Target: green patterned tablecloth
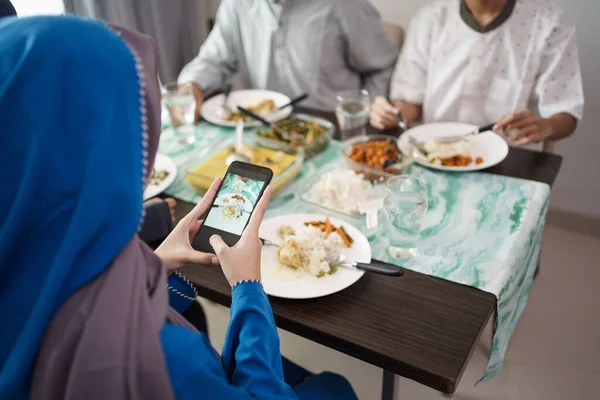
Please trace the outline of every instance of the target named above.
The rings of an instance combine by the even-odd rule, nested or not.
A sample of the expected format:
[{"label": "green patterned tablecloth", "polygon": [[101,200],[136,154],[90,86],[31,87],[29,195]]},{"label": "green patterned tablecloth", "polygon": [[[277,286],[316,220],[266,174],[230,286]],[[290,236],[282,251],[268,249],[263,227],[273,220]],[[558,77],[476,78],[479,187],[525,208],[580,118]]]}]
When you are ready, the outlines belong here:
[{"label": "green patterned tablecloth", "polygon": [[[549,186],[541,183],[485,173],[442,173],[413,165],[408,173],[424,178],[429,187],[429,208],[425,217],[417,256],[409,261],[399,262],[389,257],[384,213],[380,211],[380,225],[372,230],[367,230],[363,219],[345,217],[350,222],[357,225],[367,233],[375,259],[398,265],[408,269],[474,287],[494,294],[497,298],[497,316],[491,356],[481,382],[495,376],[501,369],[509,340],[518,319],[526,303],[538,259],[542,232],[549,200]],[[158,151],[171,157],[180,167],[177,178],[166,192],[172,196],[194,203],[200,198],[185,181],[185,167],[210,152],[211,147],[222,144],[224,140],[233,140],[233,130],[202,124],[197,131],[198,140],[193,146],[183,147],[175,142],[171,131],[165,130]],[[274,198],[268,210],[267,217],[300,212],[325,212],[301,200],[295,193],[315,174],[332,162],[342,161],[338,142],[331,144],[323,153],[307,161],[296,181]]]}]

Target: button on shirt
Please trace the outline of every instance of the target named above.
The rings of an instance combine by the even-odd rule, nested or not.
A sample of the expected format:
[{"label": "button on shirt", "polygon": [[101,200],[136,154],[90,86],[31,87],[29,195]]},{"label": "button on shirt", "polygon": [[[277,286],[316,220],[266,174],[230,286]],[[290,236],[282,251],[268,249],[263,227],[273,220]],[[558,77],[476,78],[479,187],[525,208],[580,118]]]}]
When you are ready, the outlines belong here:
[{"label": "button on shirt", "polygon": [[373,97],[387,94],[397,55],[397,48],[387,35],[378,13],[368,0],[290,0],[279,2],[271,0],[222,0],[213,30],[201,48],[198,56],[184,67],[178,79],[180,83],[196,82],[207,96],[222,86],[234,73],[239,72],[245,87],[278,91],[292,97],[306,92],[310,97],[302,105],[315,108],[335,109],[335,92],[354,89],[367,89]]},{"label": "button on shirt", "polygon": [[407,40],[392,80],[391,95],[393,99],[404,99],[412,103],[423,104],[423,122],[456,121],[481,125],[495,121],[504,114],[528,108],[546,118],[561,112],[569,113],[578,120],[582,118],[584,100],[574,26],[567,23],[561,9],[549,0],[508,0],[506,7],[510,7],[510,15],[496,27],[486,32],[478,32],[465,14],[466,6],[460,0],[441,0],[424,7],[412,20],[407,35]]}]

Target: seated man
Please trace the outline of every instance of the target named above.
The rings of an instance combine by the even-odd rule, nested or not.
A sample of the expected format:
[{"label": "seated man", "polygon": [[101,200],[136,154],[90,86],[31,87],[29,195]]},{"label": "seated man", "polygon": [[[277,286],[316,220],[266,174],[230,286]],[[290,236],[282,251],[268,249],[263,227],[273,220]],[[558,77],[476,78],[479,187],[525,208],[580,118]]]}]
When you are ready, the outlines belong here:
[{"label": "seated man", "polygon": [[480,126],[496,121],[495,131],[505,134],[511,144],[521,145],[565,138],[572,134],[582,116],[584,101],[574,26],[567,23],[561,9],[550,0],[439,0],[423,8],[411,21],[406,43],[399,60],[391,85],[392,106],[383,98],[378,98],[372,108],[371,123],[376,128],[383,129],[398,126],[393,113],[400,113],[406,124],[421,119],[425,122],[452,121],[470,123]]},{"label": "seated man", "polygon": [[292,97],[308,92],[309,98],[302,104],[309,107],[333,110],[336,102],[335,93],[339,91],[365,88],[373,97],[387,93],[397,54],[396,47],[387,35],[378,13],[368,0],[304,0],[300,1],[280,0],[223,0],[217,14],[216,23],[208,38],[201,48],[199,55],[182,70],[178,80],[180,84],[188,83],[193,85],[197,100],[197,112],[204,99],[223,86],[225,81],[238,71],[246,88],[268,89],[280,92]]}]

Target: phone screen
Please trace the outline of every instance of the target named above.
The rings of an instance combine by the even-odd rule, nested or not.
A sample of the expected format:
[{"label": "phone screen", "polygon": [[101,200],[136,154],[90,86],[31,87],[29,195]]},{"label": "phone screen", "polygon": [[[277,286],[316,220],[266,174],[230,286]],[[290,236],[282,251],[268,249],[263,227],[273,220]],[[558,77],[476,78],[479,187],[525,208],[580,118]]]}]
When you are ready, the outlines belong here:
[{"label": "phone screen", "polygon": [[202,251],[212,251],[208,239],[214,234],[220,235],[229,246],[235,245],[249,221],[252,213],[264,190],[273,175],[270,169],[244,163],[235,162],[231,164],[224,177],[218,192],[205,218],[195,243],[195,247]]}]

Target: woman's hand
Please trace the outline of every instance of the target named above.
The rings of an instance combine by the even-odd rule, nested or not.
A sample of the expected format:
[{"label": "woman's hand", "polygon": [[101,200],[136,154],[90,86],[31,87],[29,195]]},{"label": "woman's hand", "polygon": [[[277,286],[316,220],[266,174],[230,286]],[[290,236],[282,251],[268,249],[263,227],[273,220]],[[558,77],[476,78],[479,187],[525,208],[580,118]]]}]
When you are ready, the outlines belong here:
[{"label": "woman's hand", "polygon": [[553,134],[553,125],[549,119],[537,117],[529,110],[523,110],[515,113],[505,115],[499,119],[493,128],[493,130],[500,133],[517,146],[521,146],[542,141],[550,138]]},{"label": "woman's hand", "polygon": [[209,208],[216,194],[220,184],[221,179],[217,177],[201,201],[178,223],[170,234],[154,252],[162,259],[170,273],[187,263],[211,265],[219,265],[219,260],[215,255],[201,252],[193,249],[192,244],[196,237],[202,222],[198,220]]},{"label": "woman's hand", "polygon": [[219,259],[225,276],[231,286],[243,280],[261,280],[260,265],[262,243],[259,237],[259,228],[264,216],[272,191],[272,187],[270,184],[265,191],[260,201],[256,206],[252,215],[250,221],[237,244],[230,248],[219,235],[213,235],[210,239],[210,243]]}]

